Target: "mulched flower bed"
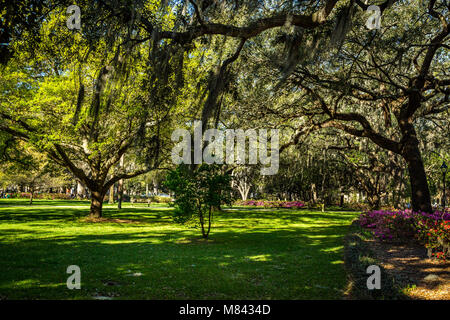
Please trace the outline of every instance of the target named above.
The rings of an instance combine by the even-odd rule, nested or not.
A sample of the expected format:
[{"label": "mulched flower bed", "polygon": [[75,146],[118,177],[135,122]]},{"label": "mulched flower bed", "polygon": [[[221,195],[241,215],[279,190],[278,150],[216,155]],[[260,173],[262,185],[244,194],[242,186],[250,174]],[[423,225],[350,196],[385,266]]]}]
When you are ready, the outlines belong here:
[{"label": "mulched flower bed", "polygon": [[368,240],[367,244],[374,254],[375,258],[388,273],[392,275],[401,286],[408,289],[403,291],[404,294],[413,299],[434,300],[450,300],[450,262],[445,262],[435,259],[428,258],[427,251],[422,245],[417,243],[399,244],[390,243],[373,240]]},{"label": "mulched flower bed", "polygon": [[448,210],[438,211],[431,214],[420,212],[413,212],[409,210],[375,210],[362,213],[357,222],[367,236],[361,238],[365,245],[366,251],[370,252],[374,260],[393,280],[397,289],[405,296],[401,298],[422,299],[439,299],[450,300],[450,214]]}]

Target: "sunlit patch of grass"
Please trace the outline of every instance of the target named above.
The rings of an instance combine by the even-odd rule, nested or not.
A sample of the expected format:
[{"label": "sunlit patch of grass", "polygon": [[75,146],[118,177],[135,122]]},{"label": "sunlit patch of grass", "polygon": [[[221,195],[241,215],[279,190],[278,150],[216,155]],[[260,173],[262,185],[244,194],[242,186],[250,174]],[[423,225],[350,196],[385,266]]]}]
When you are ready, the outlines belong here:
[{"label": "sunlit patch of grass", "polygon": [[[358,214],[350,212],[327,212],[285,209],[227,208],[223,211],[215,213],[211,238],[207,240],[202,239],[200,229],[194,225],[184,226],[172,222],[171,209],[167,205],[127,204],[119,211],[116,206],[104,204],[104,220],[95,223],[85,219],[89,208],[88,201],[54,201],[38,200],[31,206],[19,200],[2,200],[0,205],[0,296],[10,299],[91,299],[95,296],[107,296],[113,299],[334,299],[342,297],[339,290],[344,288],[346,279],[342,261],[343,239],[350,223]],[[81,269],[81,290],[69,290],[66,286],[67,275],[66,270],[68,265],[78,265]]]},{"label": "sunlit patch of grass", "polygon": [[247,257],[247,259],[254,261],[268,261],[272,260],[270,255],[265,254],[265,255],[263,254],[261,255],[256,255]]}]

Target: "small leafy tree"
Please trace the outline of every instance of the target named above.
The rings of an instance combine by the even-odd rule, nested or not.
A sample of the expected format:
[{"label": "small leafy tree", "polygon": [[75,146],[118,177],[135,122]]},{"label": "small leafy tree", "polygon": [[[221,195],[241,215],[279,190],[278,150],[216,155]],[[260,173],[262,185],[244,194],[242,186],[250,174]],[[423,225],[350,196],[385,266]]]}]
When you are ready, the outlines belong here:
[{"label": "small leafy tree", "polygon": [[182,164],[175,169],[169,172],[164,185],[175,194],[175,209],[174,213],[175,221],[181,223],[185,223],[189,220],[199,218],[203,238],[208,238],[210,232],[213,213],[213,209],[218,207],[222,204],[227,204],[231,205],[231,177],[227,174],[222,173],[220,166],[212,164],[213,165],[204,164],[200,165],[196,170],[190,170],[188,166]]}]

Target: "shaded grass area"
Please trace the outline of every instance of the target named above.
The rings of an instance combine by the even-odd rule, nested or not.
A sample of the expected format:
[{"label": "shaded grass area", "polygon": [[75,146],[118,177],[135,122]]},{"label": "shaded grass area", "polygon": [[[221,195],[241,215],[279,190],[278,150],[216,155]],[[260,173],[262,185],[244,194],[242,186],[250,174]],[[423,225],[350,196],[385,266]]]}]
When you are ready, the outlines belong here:
[{"label": "shaded grass area", "polygon": [[[377,260],[376,255],[369,247],[366,241],[374,240],[371,232],[361,227],[357,221],[354,221],[349,228],[349,232],[345,239],[344,260],[349,280],[346,294],[349,299],[358,300],[410,300],[404,292],[405,289],[399,281],[384,269],[379,260]],[[367,268],[371,265],[377,265],[380,269],[380,290],[375,289],[369,290],[367,286],[367,279],[371,274],[367,274]]]},{"label": "shaded grass area", "polygon": [[[343,265],[343,240],[350,224],[357,214],[350,212],[329,212],[283,209],[260,209],[234,208],[215,214],[211,238],[207,241],[202,240],[199,228],[172,223],[171,208],[164,205],[128,204],[119,212],[114,206],[105,204],[104,217],[134,220],[140,223],[116,223],[112,222],[92,223],[82,221],[88,210],[88,202],[54,201],[38,200],[32,207],[13,199],[0,201],[0,299],[91,299],[97,295],[120,299],[341,299],[346,283],[346,277]],[[81,290],[69,290],[66,286],[66,268],[70,265],[78,265],[81,269]]]}]

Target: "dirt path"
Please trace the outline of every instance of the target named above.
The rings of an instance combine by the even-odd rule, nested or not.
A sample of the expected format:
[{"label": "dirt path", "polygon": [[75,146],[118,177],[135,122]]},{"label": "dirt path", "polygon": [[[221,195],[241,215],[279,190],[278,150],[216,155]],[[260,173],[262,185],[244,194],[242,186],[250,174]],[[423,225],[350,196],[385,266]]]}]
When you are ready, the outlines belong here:
[{"label": "dirt path", "polygon": [[376,242],[370,240],[369,245],[372,249],[383,267],[390,273],[401,283],[417,286],[412,288],[405,293],[413,299],[436,300],[450,300],[450,262],[443,263],[427,257],[426,250],[424,247],[417,244],[399,245]]}]

